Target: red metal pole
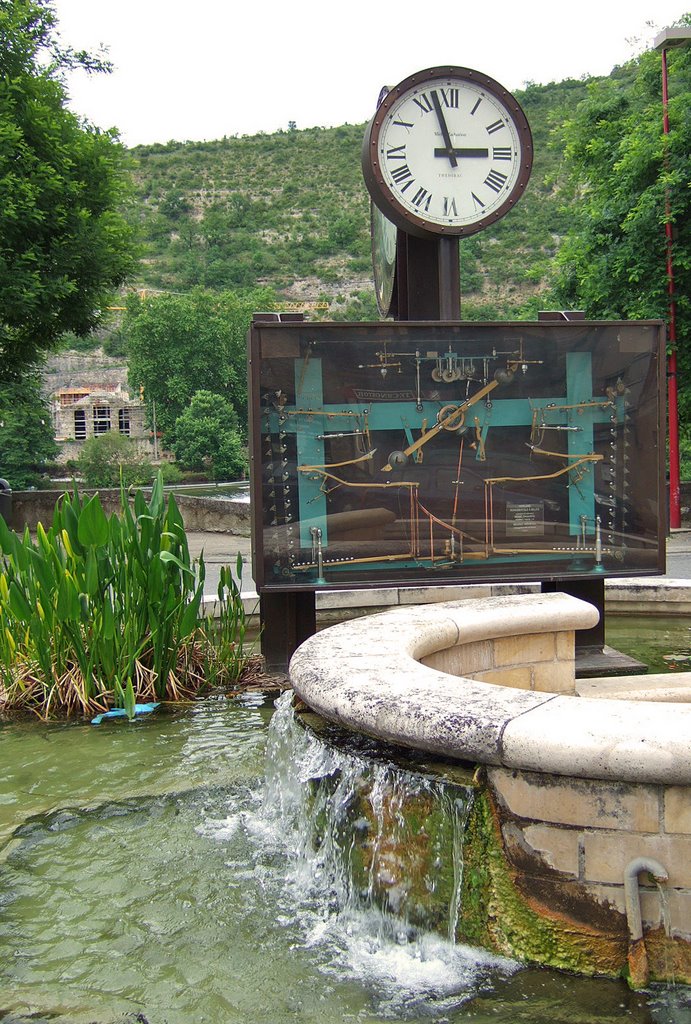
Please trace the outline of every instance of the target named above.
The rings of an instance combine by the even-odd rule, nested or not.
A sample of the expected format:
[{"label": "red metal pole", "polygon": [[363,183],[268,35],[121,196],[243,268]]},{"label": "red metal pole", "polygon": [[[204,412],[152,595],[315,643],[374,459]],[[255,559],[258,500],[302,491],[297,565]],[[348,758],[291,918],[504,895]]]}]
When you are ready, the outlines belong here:
[{"label": "red metal pole", "polygon": [[[681,524],[678,410],[676,310],[673,258],[673,231],[669,191],[666,186],[665,195],[666,264],[668,291],[668,335],[669,353],[667,361],[668,389],[669,476],[670,485],[669,508],[669,525],[671,529],[679,529]],[[667,50],[663,48],[662,58],[663,132],[665,136],[665,160],[667,153],[667,137],[669,133],[667,55]]]}]

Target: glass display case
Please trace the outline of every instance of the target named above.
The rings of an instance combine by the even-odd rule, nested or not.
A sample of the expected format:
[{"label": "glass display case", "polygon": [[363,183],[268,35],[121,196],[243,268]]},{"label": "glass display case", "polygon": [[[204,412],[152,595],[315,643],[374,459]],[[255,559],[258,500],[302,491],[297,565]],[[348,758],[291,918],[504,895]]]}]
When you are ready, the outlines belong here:
[{"label": "glass display case", "polygon": [[250,331],[250,417],[255,579],[259,591],[516,580],[542,580],[664,573],[663,404],[660,384],[664,334],[662,322],[576,322],[327,324],[259,322]]}]

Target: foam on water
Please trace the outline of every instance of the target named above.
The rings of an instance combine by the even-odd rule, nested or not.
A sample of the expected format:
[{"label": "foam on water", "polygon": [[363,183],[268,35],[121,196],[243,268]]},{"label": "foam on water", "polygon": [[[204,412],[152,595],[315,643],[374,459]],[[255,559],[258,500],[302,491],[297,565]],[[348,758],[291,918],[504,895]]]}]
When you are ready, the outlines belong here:
[{"label": "foam on water", "polygon": [[321,972],[340,981],[355,982],[368,992],[376,1012],[386,1017],[406,1018],[414,1014],[437,1019],[489,986],[519,969],[517,963],[456,943],[449,938],[417,928],[390,910],[397,900],[393,888],[387,910],[376,905],[371,891],[365,892],[355,886],[350,872],[351,834],[344,826],[345,815],[352,814],[354,797],[366,784],[370,806],[381,827],[373,846],[382,841],[385,802],[390,826],[405,791],[434,792],[437,799],[446,800],[445,813],[452,815],[458,849],[454,849],[455,889],[449,910],[449,932],[453,936],[459,911],[462,874],[460,838],[470,802],[445,797],[443,787],[421,775],[329,746],[294,720],[289,693],[278,701],[270,732],[264,792],[255,795],[251,806],[224,819],[208,819],[198,830],[204,835],[232,845],[241,830],[254,850],[254,875],[277,905],[277,919],[294,933],[294,947],[309,951]]}]

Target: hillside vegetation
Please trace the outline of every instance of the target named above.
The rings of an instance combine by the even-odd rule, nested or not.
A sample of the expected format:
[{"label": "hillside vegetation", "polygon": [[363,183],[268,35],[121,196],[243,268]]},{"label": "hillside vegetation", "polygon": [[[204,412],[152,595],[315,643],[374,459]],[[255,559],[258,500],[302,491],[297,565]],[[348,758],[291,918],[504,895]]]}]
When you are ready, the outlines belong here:
[{"label": "hillside vegetation", "polygon": [[[136,284],[140,287],[184,292],[196,286],[217,290],[270,286],[285,301],[329,302],[329,319],[376,317],[371,275],[369,232],[369,199],[360,170],[360,153],[365,125],[345,125],[331,129],[315,128],[201,142],[176,142],[138,147],[131,151],[136,189],[133,217],[137,221],[144,254]],[[588,82],[569,80],[544,86],[532,84],[517,94],[533,130],[535,155],[531,183],[517,208],[491,229],[461,242],[463,316],[477,318],[531,317],[546,302],[550,265],[570,222],[569,208],[559,193],[561,147],[553,144],[551,135],[586,95]]]}]

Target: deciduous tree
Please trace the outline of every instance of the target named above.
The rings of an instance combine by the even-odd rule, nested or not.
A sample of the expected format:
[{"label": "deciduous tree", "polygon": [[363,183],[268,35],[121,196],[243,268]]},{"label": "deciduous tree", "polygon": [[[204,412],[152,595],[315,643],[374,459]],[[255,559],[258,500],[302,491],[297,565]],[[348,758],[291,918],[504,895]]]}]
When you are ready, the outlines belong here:
[{"label": "deciduous tree", "polygon": [[589,95],[562,129],[574,197],[575,223],[558,256],[557,300],[563,308],[584,308],[588,316],[608,318],[668,318],[665,223],[667,198],[674,231],[674,263],[677,303],[677,331],[681,372],[680,409],[687,422],[691,421],[691,358],[691,188],[691,48],[669,51],[670,104],[669,109],[670,133],[666,141],[662,131],[661,56],[652,50],[606,79],[595,80],[589,87]]},{"label": "deciduous tree", "polygon": [[100,309],[131,270],[134,258],[131,232],[121,212],[128,181],[125,153],[112,131],[104,132],[84,122],[67,108],[67,95],[62,75],[69,68],[80,67],[86,71],[108,70],[103,62],[86,54],[60,48],[51,0],[0,0],[0,267],[0,381],[16,378],[67,330],[84,335],[98,322]]},{"label": "deciduous tree", "polygon": [[234,480],[243,475],[247,468],[246,448],[238,430],[237,416],[230,402],[223,396],[201,389],[193,397],[189,406],[176,422],[174,449],[177,460],[185,468],[195,470],[210,470],[214,480]]},{"label": "deciduous tree", "polygon": [[55,459],[58,451],[54,438],[51,412],[41,394],[40,381],[36,375],[26,375],[19,381],[0,385],[0,476],[8,480],[13,491],[38,484],[44,463]]},{"label": "deciduous tree", "polygon": [[186,295],[166,294],[149,298],[130,297],[124,327],[127,342],[130,384],[134,392],[142,388],[152,421],[154,406],[157,428],[163,432],[165,444],[172,444],[175,436],[175,423],[188,407],[194,394],[202,388],[225,398],[237,414],[240,432],[244,434],[247,410],[246,358],[246,334],[254,311],[271,307],[273,294],[264,289],[241,294],[196,290]]}]

